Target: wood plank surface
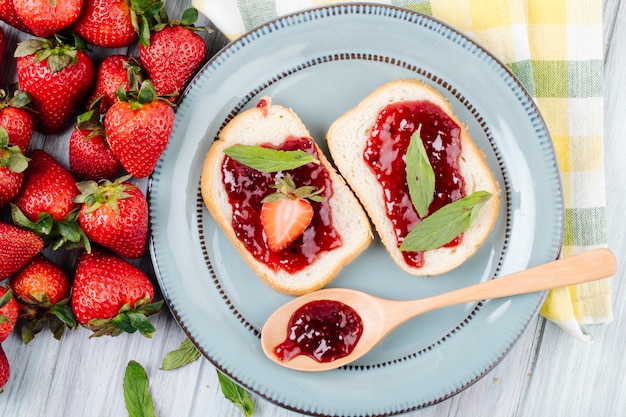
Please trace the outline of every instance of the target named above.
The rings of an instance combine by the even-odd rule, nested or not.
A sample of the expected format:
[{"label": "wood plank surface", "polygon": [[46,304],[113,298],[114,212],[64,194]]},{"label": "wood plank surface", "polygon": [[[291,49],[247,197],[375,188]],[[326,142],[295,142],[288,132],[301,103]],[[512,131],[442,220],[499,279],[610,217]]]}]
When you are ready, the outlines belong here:
[{"label": "wood plank surface", "polygon": [[[562,417],[618,417],[626,415],[626,362],[623,358],[626,341],[624,268],[622,262],[626,255],[625,227],[626,197],[626,175],[622,164],[626,153],[626,130],[624,120],[626,113],[626,47],[626,6],[618,0],[604,0],[605,84],[605,144],[607,187],[607,217],[609,246],[618,257],[618,274],[613,278],[614,322],[609,325],[591,327],[596,341],[590,345],[576,341],[552,324],[540,318],[534,319],[510,352],[492,372],[455,397],[431,407],[406,414],[411,417],[442,417],[447,416],[480,417]],[[185,336],[168,311],[152,320],[158,330],[152,340],[130,334],[112,338],[88,339],[90,332],[80,329],[64,336],[60,343],[45,332],[25,347],[15,334],[2,344],[12,365],[12,377],[0,397],[0,417],[120,417],[129,415],[124,406],[122,382],[127,363],[132,359],[141,363],[147,371],[157,416],[170,417],[242,416],[241,412],[222,396],[215,369],[205,358],[179,370],[168,372],[159,369],[164,355],[178,346]],[[45,148],[67,165],[68,132],[45,139],[37,133],[33,146]],[[256,417],[294,417],[300,415],[278,407],[252,394]],[[177,16],[191,4],[189,0],[166,2],[170,16]],[[215,53],[226,41],[222,34],[205,35],[209,49]],[[9,42],[9,49],[26,36],[1,23]],[[137,54],[137,49],[106,50],[110,53]],[[138,263],[151,272],[151,261],[147,258]],[[15,71],[4,70],[5,79],[15,78]],[[209,25],[208,21],[201,16],[199,25]],[[95,56],[101,56],[105,52],[95,49]],[[145,179],[138,184],[146,187]]]}]

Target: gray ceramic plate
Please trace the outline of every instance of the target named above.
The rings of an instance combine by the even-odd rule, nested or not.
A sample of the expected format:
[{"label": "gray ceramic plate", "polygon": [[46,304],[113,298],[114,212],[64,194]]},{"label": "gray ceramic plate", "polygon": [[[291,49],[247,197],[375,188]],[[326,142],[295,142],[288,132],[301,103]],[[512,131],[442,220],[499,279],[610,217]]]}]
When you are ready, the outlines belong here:
[{"label": "gray ceramic plate", "polygon": [[483,247],[460,268],[441,277],[419,278],[405,275],[394,265],[380,243],[375,241],[367,251],[341,272],[331,285],[356,288],[390,298],[416,298],[454,289],[555,259],[559,254],[563,230],[563,207],[560,179],[552,143],[540,114],[517,80],[490,53],[454,29],[421,14],[389,6],[361,4],[326,7],[294,14],[271,22],[234,41],[214,57],[195,78],[180,105],[170,142],[152,177],[150,195],[153,261],[165,299],[182,328],[210,361],[241,385],[278,405],[304,413],[320,415],[364,416],[395,414],[433,404],[454,395],[483,376],[503,358],[538,311],[544,293],[451,307],[424,315],[399,328],[369,354],[351,366],[324,373],[301,373],[284,369],[264,357],[259,342],[259,331],[270,312],[290,299],[267,288],[241,260],[204,207],[198,189],[204,155],[222,127],[241,110],[255,105],[261,96],[270,95],[275,103],[293,107],[325,150],[324,133],[331,122],[382,83],[401,77],[419,78],[439,89],[448,99],[485,155],[503,191],[497,226]]}]

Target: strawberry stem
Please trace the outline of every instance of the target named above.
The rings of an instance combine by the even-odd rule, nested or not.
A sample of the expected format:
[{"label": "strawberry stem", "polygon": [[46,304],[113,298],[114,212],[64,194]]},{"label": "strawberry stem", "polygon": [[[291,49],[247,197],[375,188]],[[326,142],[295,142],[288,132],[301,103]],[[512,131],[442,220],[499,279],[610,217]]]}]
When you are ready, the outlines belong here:
[{"label": "strawberry stem", "polygon": [[79,325],[69,305],[70,297],[53,304],[51,303],[47,295],[43,292],[33,292],[30,298],[24,297],[18,297],[18,301],[22,306],[19,317],[25,321],[21,333],[22,340],[24,344],[28,344],[43,328],[47,322],[50,329],[56,339],[59,340],[64,332],[65,328],[74,329]]},{"label": "strawberry stem", "polygon": [[15,204],[11,204],[11,214],[13,222],[18,226],[33,232],[39,236],[44,240],[44,244],[54,250],[61,248],[71,249],[84,248],[87,252],[91,252],[91,245],[87,236],[78,223],[78,207],[73,211],[62,221],[57,221],[53,219],[51,214],[47,213],[41,214],[36,222],[31,221]]},{"label": "strawberry stem", "polygon": [[86,213],[92,213],[104,204],[108,206],[117,213],[119,213],[118,201],[131,197],[127,192],[136,186],[126,182],[132,177],[129,175],[125,175],[112,182],[106,179],[100,180],[99,182],[93,181],[85,181],[77,183],[77,187],[81,193],[72,201],[79,204],[86,204],[89,208]]},{"label": "strawberry stem", "polygon": [[149,296],[135,302],[134,308],[128,303],[122,306],[118,314],[112,318],[104,319],[94,319],[84,326],[94,332],[90,337],[99,337],[107,335],[113,336],[117,336],[123,333],[134,333],[138,330],[144,337],[151,338],[156,329],[147,317],[156,314],[162,311],[163,301],[150,303]]},{"label": "strawberry stem", "polygon": [[284,199],[308,199],[317,202],[321,202],[325,200],[325,197],[319,195],[324,191],[325,187],[316,190],[313,186],[303,186],[297,188],[292,176],[288,173],[282,178],[277,178],[276,183],[270,187],[277,189],[277,192],[268,195],[260,202],[265,203],[269,203],[278,201]]},{"label": "strawberry stem", "polygon": [[19,90],[19,86],[16,84],[11,86],[8,90],[0,89],[0,110],[9,107],[18,108],[33,111],[30,105],[32,101],[32,97],[29,93]]},{"label": "strawberry stem", "polygon": [[157,18],[164,10],[164,1],[146,0],[130,0],[131,23],[138,34],[140,43],[146,47],[150,45],[150,36],[152,27],[157,24]]},{"label": "strawberry stem", "polygon": [[30,159],[23,155],[22,151],[18,146],[9,144],[9,137],[8,133],[4,127],[0,126],[0,167],[5,168],[17,173],[23,172],[27,169]]},{"label": "strawberry stem", "polygon": [[121,101],[128,102],[130,105],[131,110],[137,110],[143,107],[144,104],[149,104],[156,100],[161,100],[172,106],[174,105],[166,98],[173,96],[174,94],[158,96],[156,89],[150,79],[147,79],[142,81],[139,89],[133,89],[125,90],[124,86],[119,87],[116,93],[117,98]]},{"label": "strawberry stem", "polygon": [[47,38],[33,38],[23,41],[18,44],[14,53],[14,58],[25,57],[34,54],[35,61],[39,62],[47,60],[48,69],[53,73],[60,72],[68,66],[73,65],[77,62],[78,51],[88,51],[87,44],[80,36],[73,34],[71,38],[56,33],[53,37]]}]

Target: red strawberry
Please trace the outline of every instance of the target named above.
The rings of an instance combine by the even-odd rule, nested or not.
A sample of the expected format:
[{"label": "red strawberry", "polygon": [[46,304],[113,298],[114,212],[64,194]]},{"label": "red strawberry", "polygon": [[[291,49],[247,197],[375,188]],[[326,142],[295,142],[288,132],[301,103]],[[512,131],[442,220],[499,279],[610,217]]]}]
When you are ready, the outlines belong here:
[{"label": "red strawberry", "polygon": [[85,237],[76,220],[76,212],[79,205],[72,200],[79,194],[75,179],[69,171],[49,154],[40,149],[35,149],[30,154],[31,160],[25,174],[22,189],[12,208],[13,222],[18,225],[33,231],[43,237],[47,243],[51,243],[53,248],[85,244]]},{"label": "red strawberry", "polygon": [[6,23],[22,31],[27,33],[32,34],[32,32],[21,20],[17,14],[12,0],[4,0],[0,2],[0,19]]},{"label": "red strawberry", "polygon": [[9,145],[9,136],[5,128],[0,127],[0,209],[5,206],[16,198],[20,191],[23,183],[24,172],[28,165],[28,159],[23,154],[21,149],[15,145]]},{"label": "red strawberry", "polygon": [[73,26],[74,31],[80,35],[88,42],[95,45],[105,47],[121,47],[130,45],[137,40],[138,36],[134,26],[128,0],[84,0],[83,10],[80,16]]},{"label": "red strawberry", "polygon": [[11,278],[9,285],[22,308],[19,316],[26,322],[22,328],[22,340],[27,344],[43,327],[44,323],[48,322],[51,330],[58,340],[61,336],[65,326],[75,328],[77,324],[70,307],[68,306],[71,287],[69,279],[65,272],[53,262],[40,253],[30,260],[27,265]]},{"label": "red strawberry", "polygon": [[12,332],[16,324],[19,313],[19,306],[14,296],[12,291],[4,287],[0,287],[0,343],[7,339]]},{"label": "red strawberry", "polygon": [[83,50],[85,45],[76,38],[76,45],[72,46],[62,41],[60,35],[50,39],[35,38],[24,41],[18,44],[14,55],[17,59],[17,75],[20,88],[31,95],[33,108],[35,112],[35,126],[38,131],[45,134],[57,133],[68,125],[76,109],[88,95],[95,75],[95,71],[93,63],[89,57]]},{"label": "red strawberry", "polygon": [[118,101],[117,94],[118,90],[122,85],[125,91],[134,90],[138,89],[141,78],[141,69],[138,63],[135,59],[128,56],[120,55],[110,55],[105,58],[98,68],[94,90],[87,102],[87,109],[93,108],[97,99],[100,97],[99,112],[103,114],[109,109],[114,102]]},{"label": "red strawberry", "polygon": [[[138,330],[145,336],[150,337],[154,331],[154,327],[146,317],[159,312],[162,306],[162,301],[152,303],[154,292],[153,285],[146,275],[138,268],[116,255],[96,248],[90,253],[84,252],[79,257],[75,275],[71,301],[72,308],[79,323],[95,332],[93,336],[110,335],[116,336],[125,331],[131,333]],[[128,316],[132,314],[132,321]]]},{"label": "red strawberry", "polygon": [[69,156],[70,170],[79,180],[88,180],[111,179],[116,177],[122,170],[122,166],[110,147],[106,139],[105,134],[104,127],[100,121],[100,116],[95,110],[92,110],[79,117],[79,122],[72,132],[69,143]]},{"label": "red strawberry", "polygon": [[308,186],[297,188],[289,174],[282,179],[276,184],[277,192],[269,195],[262,200],[261,215],[261,223],[266,235],[269,248],[273,251],[281,251],[301,235],[311,223],[314,213],[312,205],[307,199],[315,201],[321,201],[319,194],[322,190],[314,191],[312,187]]},{"label": "red strawberry", "polygon": [[29,107],[31,101],[31,97],[27,92],[17,91],[12,95],[8,95],[4,90],[0,90],[0,127],[6,128],[9,138],[9,143],[13,145],[17,145],[23,153],[26,153],[30,144],[34,131],[34,122],[33,115]]},{"label": "red strawberry", "polygon": [[147,200],[141,190],[131,183],[127,182],[129,175],[112,182],[104,180],[99,183],[91,180],[77,184],[82,193],[75,201],[82,203],[79,218],[80,225],[90,239],[124,257],[133,259],[141,257],[144,253],[147,237],[149,216]]},{"label": "red strawberry", "polygon": [[111,106],[104,119],[105,131],[111,147],[125,169],[132,175],[139,178],[150,175],[166,147],[173,127],[174,117],[174,111],[170,104],[158,97],[150,80],[145,80],[139,92],[131,92],[123,99],[129,101],[118,101]]},{"label": "red strawberry", "polygon": [[23,181],[23,172],[15,172],[13,168],[5,166],[5,163],[1,155],[3,151],[0,148],[0,209],[2,209],[15,199],[21,189]]},{"label": "red strawberry", "polygon": [[13,291],[15,296],[21,301],[34,301],[40,298],[40,294],[45,294],[51,304],[56,304],[69,297],[70,293],[71,285],[67,276],[60,267],[40,253],[34,257],[16,274],[10,279],[10,286]]},{"label": "red strawberry", "polygon": [[7,357],[2,347],[0,345],[0,393],[2,392],[2,388],[5,386],[9,379],[10,375],[10,365]]},{"label": "red strawberry", "polygon": [[0,258],[3,262],[0,262],[0,280],[7,278],[19,270],[33,257],[43,249],[44,243],[40,237],[31,232],[0,221]]},{"label": "red strawberry", "polygon": [[47,37],[59,32],[73,23],[80,15],[83,0],[13,0],[13,4],[16,13],[20,19],[36,36]]},{"label": "red strawberry", "polygon": [[171,101],[175,102],[184,89],[191,78],[203,63],[206,56],[206,46],[203,39],[193,31],[199,29],[192,27],[198,16],[197,10],[192,8],[184,12],[181,22],[170,22],[166,27],[157,26],[156,32],[151,35],[149,45],[140,44],[140,59],[159,95],[171,97]]},{"label": "red strawberry", "polygon": [[49,213],[54,220],[63,221],[78,205],[72,201],[79,193],[76,185],[76,181],[69,171],[48,153],[41,149],[35,149],[30,153],[31,161],[29,168],[26,172],[24,188],[18,199],[15,203],[32,222],[36,222],[41,215]]}]

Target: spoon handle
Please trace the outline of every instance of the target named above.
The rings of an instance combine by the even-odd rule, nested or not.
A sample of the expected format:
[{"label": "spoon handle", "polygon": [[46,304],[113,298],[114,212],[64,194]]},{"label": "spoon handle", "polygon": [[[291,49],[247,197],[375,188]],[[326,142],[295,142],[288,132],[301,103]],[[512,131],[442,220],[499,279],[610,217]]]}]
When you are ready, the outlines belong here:
[{"label": "spoon handle", "polygon": [[525,294],[593,281],[608,277],[614,274],[616,270],[616,260],[610,249],[602,248],[591,250],[534,267],[484,282],[428,298],[415,301],[406,301],[412,306],[405,305],[405,311],[412,310],[412,316],[439,308],[475,301]]}]

